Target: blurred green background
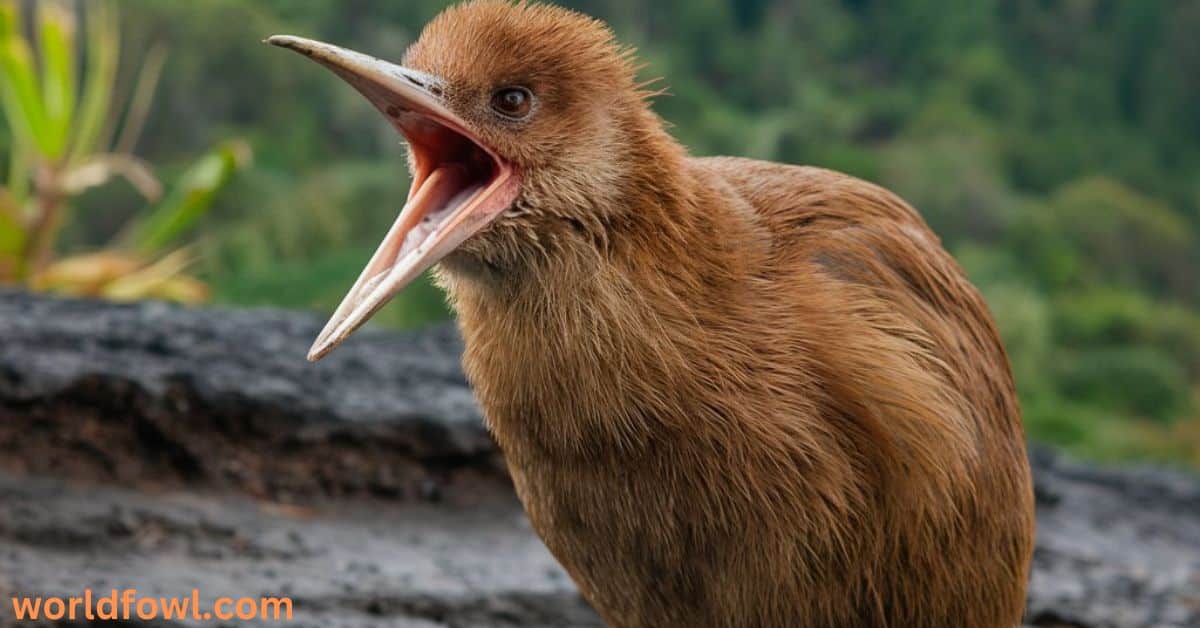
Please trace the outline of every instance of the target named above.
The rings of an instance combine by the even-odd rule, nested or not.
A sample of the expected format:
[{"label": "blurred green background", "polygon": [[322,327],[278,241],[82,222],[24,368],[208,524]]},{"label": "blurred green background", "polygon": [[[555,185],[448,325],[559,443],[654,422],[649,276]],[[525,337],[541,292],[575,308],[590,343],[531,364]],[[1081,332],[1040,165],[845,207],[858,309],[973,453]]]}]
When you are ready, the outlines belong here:
[{"label": "blurred green background", "polygon": [[[638,46],[646,78],[662,76],[669,91],[654,106],[695,154],[730,154],[834,168],[877,182],[901,194],[919,209],[987,296],[1009,348],[1031,436],[1091,457],[1148,459],[1200,465],[1200,36],[1200,2],[1185,0],[568,0],[563,3],[609,21],[621,40]],[[118,3],[125,58],[134,60],[160,42],[169,54],[136,152],[168,180],[224,139],[243,138],[254,153],[192,230],[193,273],[210,286],[214,302],[332,310],[403,203],[407,187],[403,149],[398,137],[356,93],[318,67],[259,42],[268,34],[287,33],[322,38],[385,58],[398,59],[426,21],[448,3],[437,0],[122,0]],[[62,248],[81,252],[105,242],[144,206],[131,186],[118,181],[83,193],[63,233]],[[408,290],[376,320],[401,328],[450,316],[436,290],[425,283]],[[127,83],[137,64],[119,73]]]}]

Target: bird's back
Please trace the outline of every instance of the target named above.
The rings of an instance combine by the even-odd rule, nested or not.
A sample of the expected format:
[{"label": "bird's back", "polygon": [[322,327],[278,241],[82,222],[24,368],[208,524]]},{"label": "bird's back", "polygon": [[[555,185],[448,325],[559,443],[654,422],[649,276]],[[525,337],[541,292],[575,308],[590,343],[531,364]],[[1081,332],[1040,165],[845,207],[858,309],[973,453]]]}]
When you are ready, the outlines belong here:
[{"label": "bird's back", "polygon": [[[791,284],[788,277],[821,277],[821,283],[863,314],[864,325],[913,343],[914,352],[932,361],[927,367],[938,372],[977,410],[978,430],[992,430],[1018,440],[1022,435],[1018,406],[1007,358],[991,315],[983,299],[916,210],[890,191],[845,174],[819,168],[796,166],[738,158],[693,158],[690,165],[707,178],[723,181],[762,219],[771,235],[771,257],[781,290]],[[870,316],[877,308],[887,321]]]},{"label": "bird's back", "polygon": [[1020,616],[1033,541],[1033,497],[1018,403],[1007,359],[988,307],[913,207],[885,189],[837,172],[736,158],[702,158],[689,161],[698,178],[719,182],[749,207],[770,232],[770,259],[763,283],[776,293],[769,299],[803,321],[796,327],[819,341],[803,345],[824,395],[823,418],[855,435],[851,450],[871,458],[863,462],[884,488],[876,515],[887,520],[873,549],[881,563],[874,575],[880,614],[890,625],[1002,626]]}]

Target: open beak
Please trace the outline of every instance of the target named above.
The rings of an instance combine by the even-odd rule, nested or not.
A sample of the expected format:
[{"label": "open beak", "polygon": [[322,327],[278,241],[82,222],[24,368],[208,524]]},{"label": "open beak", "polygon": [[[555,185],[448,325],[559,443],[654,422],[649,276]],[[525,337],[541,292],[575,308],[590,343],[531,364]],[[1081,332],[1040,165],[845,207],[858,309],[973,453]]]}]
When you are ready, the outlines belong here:
[{"label": "open beak", "polygon": [[327,67],[365,96],[406,137],[414,157],[413,181],[408,200],[372,258],[312,346],[307,358],[313,362],[325,356],[368,320],[400,290],[505,211],[520,193],[520,177],[511,165],[480,141],[465,122],[445,106],[442,96],[443,85],[438,78],[325,43],[291,36],[272,36],[266,42],[298,52]]}]

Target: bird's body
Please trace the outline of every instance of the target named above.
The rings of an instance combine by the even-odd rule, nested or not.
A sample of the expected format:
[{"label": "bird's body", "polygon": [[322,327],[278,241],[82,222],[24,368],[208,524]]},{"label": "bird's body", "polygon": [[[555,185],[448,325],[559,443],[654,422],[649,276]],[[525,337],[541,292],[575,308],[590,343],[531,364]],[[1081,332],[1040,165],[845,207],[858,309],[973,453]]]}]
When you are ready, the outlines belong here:
[{"label": "bird's body", "polygon": [[615,45],[606,27],[582,15],[543,5],[483,0],[448,9],[427,27],[400,68],[308,40],[275,39],[333,68],[367,96],[411,141],[416,179],[409,205],[313,349],[315,359],[340,342],[418,272],[440,260],[438,278],[451,297],[466,343],[465,368],[534,527],[607,622],[616,627],[698,626],[1011,628],[1019,623],[1033,542],[1033,497],[1017,403],[1004,351],[983,300],[912,207],[877,186],[831,171],[730,158],[693,159],[665,130],[638,87],[629,53]]},{"label": "bird's body", "polygon": [[1016,402],[1003,350],[982,300],[914,211],[891,193],[856,179],[819,169],[720,158],[684,160],[677,171],[693,196],[677,206],[656,206],[650,198],[630,199],[638,215],[604,252],[538,271],[537,282],[518,279],[497,292],[495,283],[447,278],[467,343],[466,367],[535,528],[610,624],[617,626],[1012,627],[1021,615],[1032,537],[1031,490]]}]

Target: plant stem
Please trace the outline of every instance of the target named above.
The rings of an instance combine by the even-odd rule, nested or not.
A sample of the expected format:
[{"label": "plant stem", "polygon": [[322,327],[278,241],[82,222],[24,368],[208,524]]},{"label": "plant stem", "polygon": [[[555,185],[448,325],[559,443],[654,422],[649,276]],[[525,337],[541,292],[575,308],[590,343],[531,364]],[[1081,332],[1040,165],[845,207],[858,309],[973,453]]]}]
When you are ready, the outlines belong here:
[{"label": "plant stem", "polygon": [[32,222],[23,260],[27,283],[32,281],[49,263],[52,257],[54,245],[62,222],[62,207],[64,199],[59,183],[58,171],[54,168],[45,167],[39,170],[35,185],[35,192],[37,214]]}]

